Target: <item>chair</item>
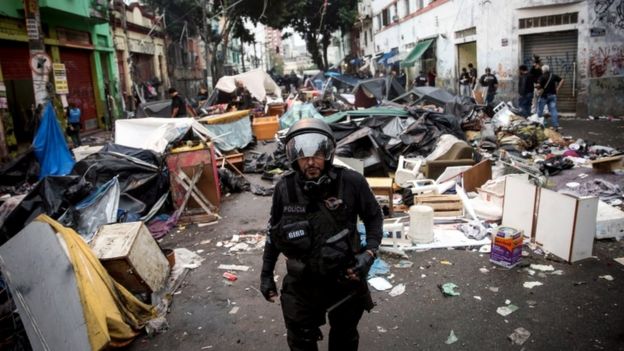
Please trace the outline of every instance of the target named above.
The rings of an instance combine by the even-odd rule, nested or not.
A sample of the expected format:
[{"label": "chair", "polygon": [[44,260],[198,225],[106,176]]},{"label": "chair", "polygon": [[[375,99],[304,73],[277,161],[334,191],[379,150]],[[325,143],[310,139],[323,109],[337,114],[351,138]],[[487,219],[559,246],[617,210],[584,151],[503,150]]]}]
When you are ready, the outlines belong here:
[{"label": "chair", "polygon": [[473,159],[473,150],[471,146],[464,141],[455,143],[445,154],[433,160],[428,160],[425,166],[425,178],[432,179],[437,179],[447,167],[453,166],[474,165],[475,163]]},{"label": "chair", "polygon": [[418,175],[420,174],[420,169],[423,162],[423,158],[406,158],[402,155],[399,156],[398,165],[395,174],[395,181],[399,186],[404,187],[408,181],[418,179]]}]

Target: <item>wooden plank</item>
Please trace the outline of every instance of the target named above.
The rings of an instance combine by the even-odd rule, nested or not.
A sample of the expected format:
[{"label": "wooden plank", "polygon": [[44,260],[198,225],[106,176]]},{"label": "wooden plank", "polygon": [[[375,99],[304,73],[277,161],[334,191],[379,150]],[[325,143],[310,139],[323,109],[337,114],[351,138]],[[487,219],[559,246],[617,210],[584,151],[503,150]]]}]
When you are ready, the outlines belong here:
[{"label": "wooden plank", "polygon": [[492,178],[492,172],[491,161],[487,159],[480,162],[463,173],[463,185],[465,192],[471,192],[476,191],[476,189],[484,184]]},{"label": "wooden plank", "polygon": [[619,156],[607,157],[592,161],[591,163],[593,170],[598,173],[612,173],[615,169],[622,168],[622,160],[624,156]]},{"label": "wooden plank", "polygon": [[417,195],[419,196],[415,196],[415,200],[421,201],[432,202],[454,201],[461,201],[461,198],[457,195]]},{"label": "wooden plank", "polygon": [[434,217],[454,217],[463,216],[463,211],[459,210],[461,211],[434,211]]},{"label": "wooden plank", "polygon": [[421,202],[420,205],[425,205],[430,207],[437,211],[438,210],[460,210],[463,208],[463,204],[461,202],[459,203],[425,203]]}]

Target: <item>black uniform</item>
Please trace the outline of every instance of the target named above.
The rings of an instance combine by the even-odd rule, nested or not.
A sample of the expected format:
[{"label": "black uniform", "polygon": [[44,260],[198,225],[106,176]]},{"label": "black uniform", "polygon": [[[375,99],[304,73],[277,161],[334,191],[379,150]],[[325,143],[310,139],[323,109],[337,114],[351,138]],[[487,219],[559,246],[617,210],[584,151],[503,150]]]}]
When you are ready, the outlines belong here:
[{"label": "black uniform", "polygon": [[[298,172],[292,172],[285,175],[276,186],[271,211],[270,230],[263,257],[262,276],[272,276],[279,253],[283,253],[287,258],[287,274],[284,279],[281,294],[281,302],[291,350],[317,350],[317,342],[322,337],[319,327],[325,323],[325,316],[327,311],[330,325],[329,350],[357,350],[359,338],[357,326],[364,310],[370,310],[373,306],[366,280],[356,281],[344,279],[346,269],[353,266],[354,255],[365,249],[378,249],[382,236],[383,214],[364,177],[356,172],[338,167],[331,167],[327,172],[330,183],[309,188]],[[366,248],[360,248],[356,224],[358,215],[364,223],[366,231]],[[345,237],[340,236],[344,229],[349,229]]]}]

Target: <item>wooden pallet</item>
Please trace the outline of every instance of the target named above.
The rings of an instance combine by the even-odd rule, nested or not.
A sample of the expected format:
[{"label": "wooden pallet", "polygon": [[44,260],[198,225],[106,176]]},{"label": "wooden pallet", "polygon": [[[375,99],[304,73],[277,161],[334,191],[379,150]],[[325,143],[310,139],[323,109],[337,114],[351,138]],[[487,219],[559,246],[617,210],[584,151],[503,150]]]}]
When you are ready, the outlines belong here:
[{"label": "wooden pallet", "polygon": [[434,217],[450,217],[463,216],[463,204],[460,197],[457,195],[419,195],[414,197],[414,203],[418,205],[425,205],[434,209]]}]

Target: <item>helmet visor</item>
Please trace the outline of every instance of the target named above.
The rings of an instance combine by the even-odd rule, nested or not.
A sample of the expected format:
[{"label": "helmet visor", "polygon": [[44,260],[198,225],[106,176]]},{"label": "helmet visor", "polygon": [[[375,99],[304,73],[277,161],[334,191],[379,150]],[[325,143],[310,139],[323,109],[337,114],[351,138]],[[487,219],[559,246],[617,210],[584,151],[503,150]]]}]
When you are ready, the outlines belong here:
[{"label": "helmet visor", "polygon": [[334,152],[334,146],[332,141],[328,136],[318,133],[306,133],[292,137],[287,143],[285,147],[286,151],[286,155],[289,161],[293,162],[301,158],[314,157],[322,158],[326,160],[331,160]]}]

